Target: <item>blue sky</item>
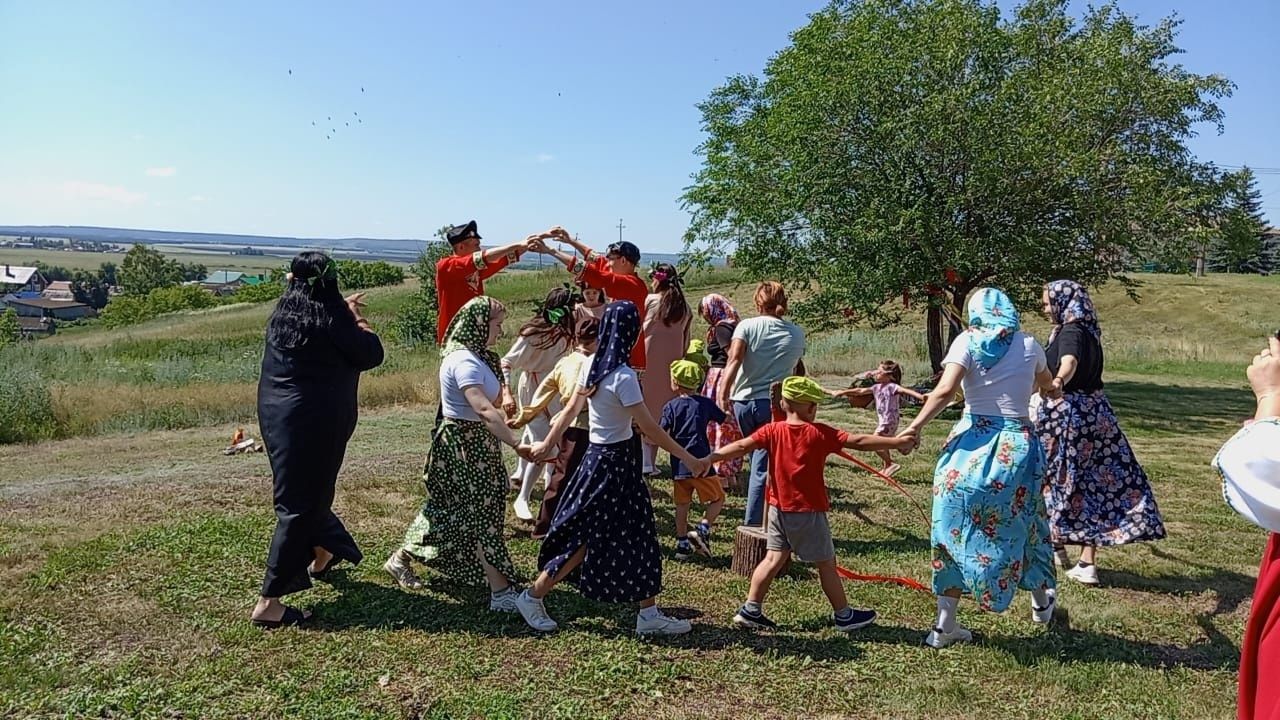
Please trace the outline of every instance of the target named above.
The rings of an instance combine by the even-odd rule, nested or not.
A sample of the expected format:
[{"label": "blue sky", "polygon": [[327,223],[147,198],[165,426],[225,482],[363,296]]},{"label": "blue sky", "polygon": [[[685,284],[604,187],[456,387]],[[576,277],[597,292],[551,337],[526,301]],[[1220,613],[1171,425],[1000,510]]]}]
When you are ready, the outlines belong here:
[{"label": "blue sky", "polygon": [[[324,237],[429,237],[439,225],[476,218],[487,241],[505,241],[559,222],[597,245],[617,237],[620,217],[628,238],[653,251],[675,251],[688,220],[677,199],[699,165],[693,151],[702,139],[696,103],[730,74],[756,73],[823,2],[777,1],[466,3],[0,2],[0,95],[6,102],[0,117],[0,224],[82,224],[171,230]],[[1152,21],[1175,11],[1185,19],[1180,40],[1191,71],[1226,73],[1239,87],[1226,103],[1226,133],[1220,137],[1207,125],[1193,144],[1200,156],[1222,164],[1280,168],[1280,83],[1274,41],[1280,6],[1275,0],[1124,0],[1122,7]],[[1259,178],[1271,220],[1280,220],[1280,173]]]}]

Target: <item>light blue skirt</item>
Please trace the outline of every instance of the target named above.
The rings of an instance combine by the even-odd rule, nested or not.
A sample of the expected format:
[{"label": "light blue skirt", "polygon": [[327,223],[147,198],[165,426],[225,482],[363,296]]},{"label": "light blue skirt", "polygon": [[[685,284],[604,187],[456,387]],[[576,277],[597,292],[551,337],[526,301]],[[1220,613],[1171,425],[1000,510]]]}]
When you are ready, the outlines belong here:
[{"label": "light blue skirt", "polygon": [[1017,588],[1031,590],[1056,587],[1044,493],[1046,461],[1043,449],[1031,423],[1024,419],[966,414],[955,426],[941,454],[934,476],[931,539],[933,551],[933,590],[937,595],[954,588],[971,595],[983,609],[999,612],[1010,606]]}]

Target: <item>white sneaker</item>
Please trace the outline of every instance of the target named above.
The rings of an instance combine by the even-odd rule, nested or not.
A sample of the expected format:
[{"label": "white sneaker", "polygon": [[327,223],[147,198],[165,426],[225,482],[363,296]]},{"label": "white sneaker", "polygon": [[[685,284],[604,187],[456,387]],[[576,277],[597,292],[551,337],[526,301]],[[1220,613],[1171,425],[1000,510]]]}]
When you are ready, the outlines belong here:
[{"label": "white sneaker", "polygon": [[901,468],[900,464],[896,463],[892,463],[881,471],[883,475],[890,477],[894,476]]},{"label": "white sneaker", "polygon": [[638,613],[636,623],[636,631],[638,635],[678,635],[690,632],[692,628],[691,624],[686,620],[672,618],[659,612],[656,616],[647,619]]},{"label": "white sneaker", "polygon": [[490,595],[489,611],[509,613],[518,613],[519,609],[516,604],[516,600],[519,595],[514,590],[497,596]]},{"label": "white sneaker", "polygon": [[534,519],[527,500],[517,498],[513,503],[513,507],[514,513],[518,519],[525,521],[530,521]]},{"label": "white sneaker", "polygon": [[1067,571],[1066,575],[1072,579],[1085,585],[1096,586],[1100,584],[1098,577],[1096,564],[1083,567],[1078,564]]},{"label": "white sneaker", "polygon": [[542,599],[531,597],[527,589],[515,597],[514,603],[515,607],[530,627],[539,632],[552,632],[559,628],[557,624],[547,613]]},{"label": "white sneaker", "polygon": [[410,564],[411,558],[403,549],[398,549],[388,558],[383,567],[397,582],[403,588],[414,590],[423,588],[424,586],[420,579],[414,572]]},{"label": "white sneaker", "polygon": [[1041,608],[1036,608],[1034,598],[1032,601],[1032,622],[1040,624],[1046,624],[1052,621],[1056,607],[1056,589],[1051,589],[1047,591],[1049,595],[1049,602],[1047,607]]},{"label": "white sneaker", "polygon": [[967,629],[957,624],[950,633],[943,632],[940,628],[935,628],[924,638],[924,643],[930,647],[937,649],[941,649],[956,643],[965,643],[972,642],[972,633]]}]

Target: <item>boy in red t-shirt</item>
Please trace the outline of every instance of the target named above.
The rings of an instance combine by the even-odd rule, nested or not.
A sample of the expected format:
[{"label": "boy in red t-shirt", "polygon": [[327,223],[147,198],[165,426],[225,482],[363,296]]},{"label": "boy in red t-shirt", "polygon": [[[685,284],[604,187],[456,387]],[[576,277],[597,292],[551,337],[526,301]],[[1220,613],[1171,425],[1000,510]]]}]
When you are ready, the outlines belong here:
[{"label": "boy in red t-shirt", "polygon": [[461,307],[474,298],[484,294],[484,280],[494,275],[518,258],[521,253],[530,249],[534,242],[544,237],[548,237],[550,233],[541,233],[528,236],[524,241],[500,247],[481,250],[477,224],[473,219],[465,225],[451,227],[445,234],[453,253],[437,261],[435,276],[438,306],[437,344],[441,344],[449,324]]},{"label": "boy in red t-shirt", "polygon": [[835,627],[848,633],[873,623],[876,617],[875,611],[850,608],[836,569],[835,550],[826,514],[830,507],[823,474],[826,457],[845,448],[868,451],[897,450],[905,454],[914,449],[914,437],[893,438],[870,435],[853,435],[834,427],[816,422],[817,403],[830,395],[810,378],[791,376],[782,382],[782,406],[787,419],[762,426],[754,433],[711,454],[706,460],[713,463],[733,459],[759,448],[769,451],[769,477],[765,499],[770,508],[766,543],[767,555],[753,572],[748,598],[732,619],[737,626],[774,630],[777,625],[763,614],[762,603],[773,580],[794,551],[799,559],[816,565],[822,588],[833,608]]},{"label": "boy in red t-shirt", "polygon": [[[564,264],[568,270],[577,276],[577,280],[591,287],[602,289],[611,300],[626,300],[634,303],[642,318],[645,311],[645,301],[649,293],[649,285],[635,272],[641,257],[638,247],[632,243],[625,241],[610,244],[603,255],[593,250],[573,237],[560,226],[550,230],[552,239],[571,245],[583,258],[571,255],[542,244],[533,246],[536,251],[551,255]],[[630,366],[638,372],[643,372],[646,363],[643,337],[638,337],[630,353]]]}]

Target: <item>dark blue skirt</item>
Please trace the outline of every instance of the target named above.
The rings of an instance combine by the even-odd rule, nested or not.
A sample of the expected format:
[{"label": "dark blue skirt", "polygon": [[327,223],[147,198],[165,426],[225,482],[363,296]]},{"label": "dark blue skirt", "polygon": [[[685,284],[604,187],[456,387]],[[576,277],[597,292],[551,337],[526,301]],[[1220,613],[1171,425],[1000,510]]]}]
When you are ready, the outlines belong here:
[{"label": "dark blue skirt", "polygon": [[641,601],[660,593],[662,576],[661,556],[648,488],[642,479],[640,438],[635,434],[630,440],[605,445],[591,443],[577,469],[561,490],[558,508],[550,529],[541,546],[538,559],[539,568],[554,576],[575,552],[584,545],[587,549],[583,562],[565,579],[577,587],[583,596],[598,601],[622,603]]}]

